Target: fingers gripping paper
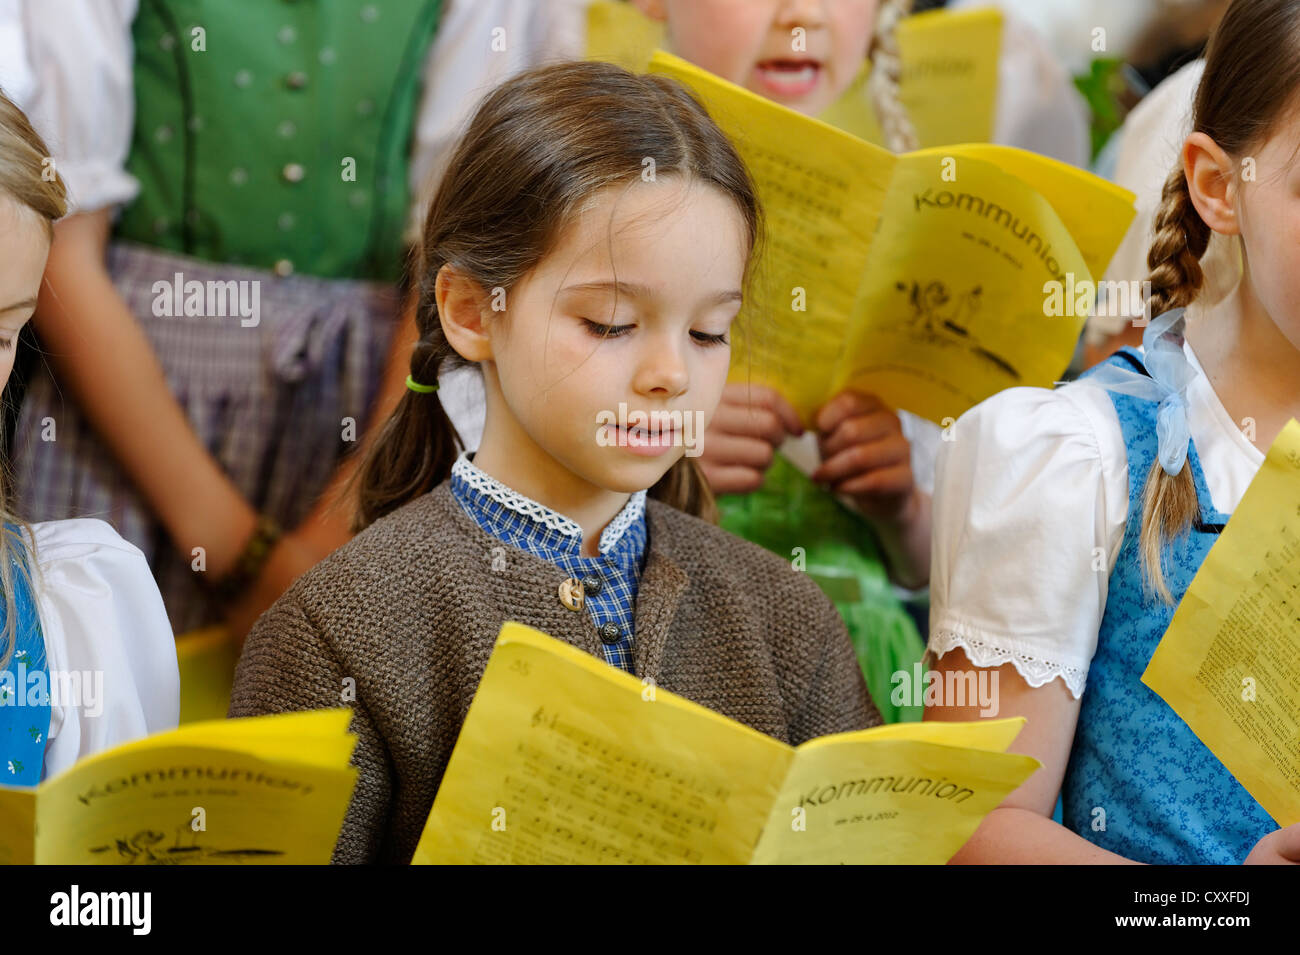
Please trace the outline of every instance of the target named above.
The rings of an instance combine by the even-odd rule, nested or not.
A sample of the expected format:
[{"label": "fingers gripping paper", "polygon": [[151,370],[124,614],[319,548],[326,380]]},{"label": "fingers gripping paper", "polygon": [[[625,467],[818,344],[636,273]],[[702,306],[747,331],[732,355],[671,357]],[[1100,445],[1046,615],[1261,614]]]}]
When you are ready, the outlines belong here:
[{"label": "fingers gripping paper", "polygon": [[1292,419],[1279,435],[1233,516],[1192,581],[1141,680],[1164,699],[1281,827],[1300,821],[1300,425]]},{"label": "fingers gripping paper", "polygon": [[1040,765],[1030,757],[1003,752],[1019,731],[1023,720],[900,724],[815,740],[794,749],[519,624],[505,625],[461,732],[415,856],[415,863],[629,863],[946,862],[970,836],[981,819]]}]

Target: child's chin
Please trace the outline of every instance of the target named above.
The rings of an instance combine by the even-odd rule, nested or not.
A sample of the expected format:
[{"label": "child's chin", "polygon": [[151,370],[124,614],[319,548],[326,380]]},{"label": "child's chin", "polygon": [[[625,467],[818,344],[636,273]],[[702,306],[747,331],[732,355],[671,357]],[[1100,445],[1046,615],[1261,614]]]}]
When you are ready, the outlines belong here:
[{"label": "child's chin", "polygon": [[631,493],[648,489],[660,480],[683,455],[682,449],[676,448],[654,457],[642,457],[630,454],[622,449],[611,448],[610,451],[622,451],[618,458],[605,463],[603,479],[600,484],[610,490],[620,493]]}]

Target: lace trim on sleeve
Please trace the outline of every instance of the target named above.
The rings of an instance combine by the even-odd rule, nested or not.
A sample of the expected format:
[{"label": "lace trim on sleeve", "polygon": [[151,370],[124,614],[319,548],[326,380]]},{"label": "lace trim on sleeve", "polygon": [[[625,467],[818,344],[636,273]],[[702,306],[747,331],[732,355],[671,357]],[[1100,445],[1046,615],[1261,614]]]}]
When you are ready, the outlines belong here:
[{"label": "lace trim on sleeve", "polygon": [[1076,699],[1080,699],[1086,684],[1087,669],[1059,663],[999,645],[996,641],[960,633],[949,627],[941,627],[930,633],[929,649],[936,657],[958,647],[962,648],[973,664],[980,667],[995,667],[1009,662],[1032,688],[1042,687],[1059,676]]}]

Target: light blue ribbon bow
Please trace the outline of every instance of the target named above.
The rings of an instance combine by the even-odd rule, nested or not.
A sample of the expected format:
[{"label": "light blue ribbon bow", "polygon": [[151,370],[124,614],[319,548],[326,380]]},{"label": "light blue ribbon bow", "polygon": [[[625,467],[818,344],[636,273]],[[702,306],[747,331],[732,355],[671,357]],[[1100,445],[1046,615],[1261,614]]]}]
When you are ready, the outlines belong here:
[{"label": "light blue ribbon bow", "polygon": [[1132,395],[1141,399],[1158,402],[1157,418],[1158,459],[1163,470],[1171,476],[1176,476],[1183,468],[1190,440],[1186,394],[1186,388],[1198,374],[1187,358],[1183,348],[1185,323],[1184,308],[1175,308],[1152,319],[1143,334],[1144,364],[1151,378],[1114,364],[1103,364],[1079,381],[1102,387],[1110,391]]}]

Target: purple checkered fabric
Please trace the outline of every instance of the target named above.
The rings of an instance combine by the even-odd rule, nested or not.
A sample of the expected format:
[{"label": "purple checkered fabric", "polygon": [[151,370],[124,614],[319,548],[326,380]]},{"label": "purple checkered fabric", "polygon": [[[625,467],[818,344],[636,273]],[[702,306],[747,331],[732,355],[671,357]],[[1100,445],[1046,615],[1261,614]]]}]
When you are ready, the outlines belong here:
[{"label": "purple checkered fabric", "polygon": [[[352,418],[358,438],[377,392],[397,313],[397,294],[391,285],[370,282],[276,275],[262,270],[188,258],[129,243],[115,243],[109,248],[108,265],[116,287],[151,341],[173,392],[199,438],[252,506],[292,530],[310,511],[342,456],[356,445],[344,439],[345,419]],[[144,553],[153,569],[176,633],[219,621],[222,610],[210,600],[190,568],[191,557],[178,552],[68,394],[54,381],[44,360],[31,377],[20,414],[14,449],[16,512],[32,522],[80,517],[105,519]],[[239,316],[161,317],[161,294],[170,297],[177,272],[184,282],[257,282],[260,317],[257,325],[246,327]]]}]

